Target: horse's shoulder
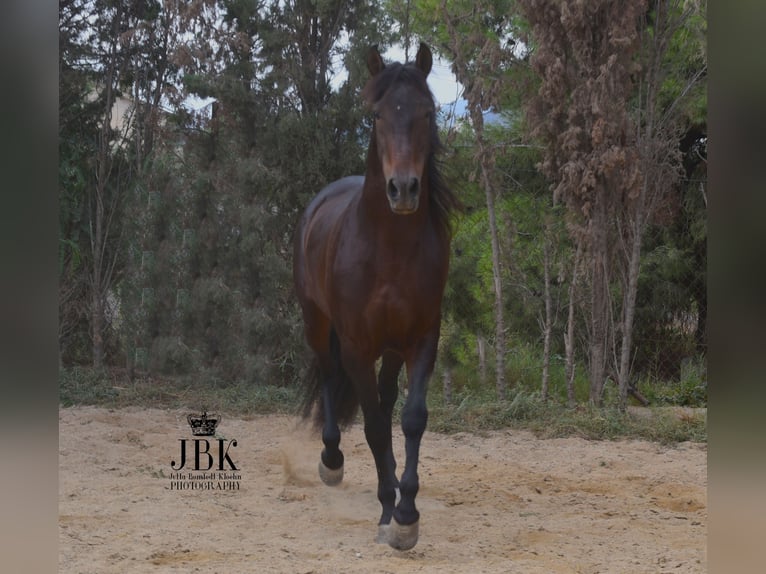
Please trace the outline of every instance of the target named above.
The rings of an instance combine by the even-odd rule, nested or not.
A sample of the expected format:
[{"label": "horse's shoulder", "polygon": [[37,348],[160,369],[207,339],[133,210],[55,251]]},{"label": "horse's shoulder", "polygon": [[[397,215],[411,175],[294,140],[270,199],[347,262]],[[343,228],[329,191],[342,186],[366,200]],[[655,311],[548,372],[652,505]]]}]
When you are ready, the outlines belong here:
[{"label": "horse's shoulder", "polygon": [[345,177],[330,183],[319,192],[317,199],[321,199],[326,200],[342,196],[352,195],[356,192],[361,191],[364,183],[364,176],[358,175]]}]

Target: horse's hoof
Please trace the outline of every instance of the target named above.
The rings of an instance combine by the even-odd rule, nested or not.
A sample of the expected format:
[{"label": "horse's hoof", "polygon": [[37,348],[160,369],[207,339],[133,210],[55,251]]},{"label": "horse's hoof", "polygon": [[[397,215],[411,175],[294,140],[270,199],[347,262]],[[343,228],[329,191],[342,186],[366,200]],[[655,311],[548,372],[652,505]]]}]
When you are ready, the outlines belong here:
[{"label": "horse's hoof", "polygon": [[388,544],[390,536],[390,524],[379,524],[377,538],[376,536],[375,542],[379,544]]},{"label": "horse's hoof", "polygon": [[400,525],[395,519],[393,519],[387,529],[388,539],[389,546],[401,551],[409,550],[415,546],[418,540],[419,530],[419,520],[409,525]]},{"label": "horse's hoof", "polygon": [[342,482],[343,476],[343,465],[337,469],[329,469],[320,459],[318,467],[319,475],[323,483],[329,486],[336,486]]}]

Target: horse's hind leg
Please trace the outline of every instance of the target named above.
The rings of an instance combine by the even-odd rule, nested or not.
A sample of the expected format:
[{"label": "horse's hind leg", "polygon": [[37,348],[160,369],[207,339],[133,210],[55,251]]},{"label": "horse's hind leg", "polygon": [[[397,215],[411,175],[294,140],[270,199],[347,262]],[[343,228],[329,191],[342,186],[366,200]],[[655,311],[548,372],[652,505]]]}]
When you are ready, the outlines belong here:
[{"label": "horse's hind leg", "polygon": [[318,369],[317,378],[318,388],[313,388],[312,392],[318,391],[318,395],[311,395],[319,401],[319,411],[318,418],[322,426],[322,438],[324,446],[318,468],[320,477],[325,484],[333,486],[342,482],[344,457],[339,447],[341,436],[339,425],[336,401],[340,396],[339,390],[343,383],[340,359],[340,347],[337,336],[330,321],[311,300],[302,297],[301,302],[307,342],[315,353]]},{"label": "horse's hind leg", "polygon": [[323,399],[325,406],[325,418],[322,433],[322,438],[324,445],[321,455],[318,467],[319,476],[324,483],[329,486],[336,486],[342,482],[343,476],[344,457],[342,452],[339,447],[340,439],[340,430],[336,420],[332,414],[332,407],[328,408],[328,403],[332,403],[332,399],[328,399],[328,395],[332,395],[332,384],[326,384],[323,390]]},{"label": "horse's hind leg", "polygon": [[324,419],[322,433],[322,439],[324,446],[318,468],[320,477],[325,484],[331,486],[337,485],[342,481],[343,475],[344,456],[339,447],[341,436],[336,410],[336,399],[338,395],[338,387],[341,383],[342,369],[340,362],[340,352],[338,339],[335,331],[331,329],[329,340],[330,355],[320,359],[320,370],[322,378],[322,395]]}]

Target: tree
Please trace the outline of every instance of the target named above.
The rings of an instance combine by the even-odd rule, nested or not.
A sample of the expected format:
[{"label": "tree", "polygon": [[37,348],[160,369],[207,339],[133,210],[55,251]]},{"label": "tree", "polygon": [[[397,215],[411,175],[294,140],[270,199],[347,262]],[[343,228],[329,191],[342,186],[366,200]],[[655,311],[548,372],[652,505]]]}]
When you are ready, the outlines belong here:
[{"label": "tree", "polygon": [[699,52],[681,59],[669,60],[681,37],[688,47],[697,47],[700,35],[693,32],[704,21],[699,4],[682,0],[669,1],[655,0],[650,6],[641,29],[641,64],[635,108],[635,156],[640,175],[639,183],[625,198],[623,212],[619,218],[618,253],[619,278],[622,289],[622,299],[618,314],[619,322],[619,351],[615,349],[615,369],[617,376],[620,406],[625,409],[630,382],[633,336],[642,248],[645,232],[661,204],[672,190],[677,187],[681,178],[682,156],[679,142],[688,132],[688,104],[706,73],[706,65]]},{"label": "tree", "polygon": [[[509,1],[492,1],[483,2],[420,2],[411,14],[416,27],[433,38],[434,45],[451,59],[457,80],[465,86],[464,97],[466,101],[476,148],[475,160],[478,166],[478,177],[484,192],[488,215],[493,267],[493,289],[495,296],[495,381],[498,398],[505,399],[507,392],[504,361],[506,351],[502,267],[496,210],[497,184],[494,168],[496,150],[487,141],[485,134],[484,113],[498,107],[505,96],[508,85],[509,71],[514,60],[512,44],[506,40],[513,28]],[[407,21],[405,28],[409,31],[410,25]]]},{"label": "tree", "polygon": [[[637,296],[645,231],[680,180],[681,160],[679,142],[689,128],[688,110],[699,107],[698,85],[706,70],[699,46],[704,39],[702,7],[697,2],[670,1],[619,3],[609,1],[550,5],[532,0],[520,2],[532,25],[534,44],[532,62],[541,79],[541,87],[530,107],[529,117],[534,134],[548,144],[542,169],[554,183],[554,196],[563,199],[573,217],[573,235],[589,262],[590,312],[588,328],[591,402],[600,404],[606,375],[610,372],[618,384],[620,407],[625,408],[631,378]],[[679,45],[687,45],[685,56],[680,56]]]},{"label": "tree", "polygon": [[[162,159],[148,175],[146,229],[134,259],[136,285],[132,295],[145,316],[133,329],[142,366],[160,373],[194,373],[198,377],[231,382],[288,382],[301,370],[299,320],[292,298],[289,261],[292,227],[306,202],[329,181],[363,169],[362,130],[366,117],[359,95],[366,46],[386,37],[377,27],[378,9],[361,2],[248,2],[235,0],[217,3],[213,13],[197,20],[205,42],[189,44],[182,82],[189,93],[214,100],[212,117],[201,122],[180,108],[171,118],[183,151],[179,154],[170,141],[160,150]],[[342,58],[349,72],[347,82],[334,86],[332,78]]]},{"label": "tree", "polygon": [[[63,243],[80,259],[86,280],[88,322],[91,341],[91,354],[94,367],[101,368],[104,363],[104,331],[108,316],[107,298],[116,278],[120,253],[118,245],[121,241],[120,214],[124,197],[124,189],[130,176],[123,145],[128,132],[119,130],[120,123],[112,114],[122,86],[132,44],[129,32],[131,16],[121,2],[61,2],[59,6],[63,50],[60,56],[60,66],[65,84],[64,101],[80,108],[82,127],[66,122],[63,127],[68,131],[59,134],[68,160],[72,161],[60,181],[65,203],[79,206],[84,232],[76,239],[69,237]],[[92,99],[93,106],[81,106],[80,101]],[[78,100],[70,101],[69,96],[75,96]],[[90,18],[90,28],[85,23]],[[62,116],[70,115],[68,109]],[[71,228],[66,232],[76,232]]]},{"label": "tree", "polygon": [[85,275],[88,227],[86,205],[87,191],[90,181],[90,158],[95,156],[94,135],[98,130],[98,115],[101,109],[97,102],[89,98],[93,83],[89,68],[83,65],[91,55],[85,41],[89,35],[87,20],[87,3],[81,0],[61,0],[59,4],[59,256],[59,346],[60,362],[85,361],[86,352],[90,356],[88,330],[88,293]]},{"label": "tree", "polygon": [[528,115],[533,134],[547,145],[541,170],[553,181],[554,198],[564,200],[572,214],[572,230],[576,242],[585,246],[590,264],[590,306],[589,331],[590,401],[601,405],[609,348],[610,280],[612,276],[612,247],[614,243],[613,215],[619,212],[624,197],[633,194],[639,181],[635,150],[627,145],[632,137],[628,106],[633,87],[633,76],[637,71],[635,59],[639,48],[639,20],[644,10],[643,1],[622,2],[603,0],[584,3],[574,2],[550,3],[537,0],[520,0],[520,4],[532,27],[533,45],[531,62],[541,81],[539,91],[530,103]]},{"label": "tree", "polygon": [[[111,0],[62,0],[59,4],[61,93],[60,102],[60,149],[62,156],[60,179],[60,196],[65,207],[62,211],[62,297],[60,302],[62,323],[68,329],[75,309],[86,309],[91,345],[91,362],[97,368],[104,366],[108,328],[118,309],[117,287],[126,258],[124,224],[125,209],[152,147],[158,123],[161,100],[166,93],[173,67],[170,62],[171,24],[180,20],[164,12],[158,2],[127,3]],[[87,293],[86,302],[71,295],[78,284]],[[75,264],[79,281],[70,282],[75,276]]]}]

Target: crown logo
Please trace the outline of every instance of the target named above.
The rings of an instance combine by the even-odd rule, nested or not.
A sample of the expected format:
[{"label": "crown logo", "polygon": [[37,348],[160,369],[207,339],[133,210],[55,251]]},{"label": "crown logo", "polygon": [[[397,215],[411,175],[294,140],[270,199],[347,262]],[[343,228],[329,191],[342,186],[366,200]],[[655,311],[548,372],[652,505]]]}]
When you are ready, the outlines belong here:
[{"label": "crown logo", "polygon": [[201,415],[197,414],[190,414],[187,416],[187,420],[191,428],[193,436],[210,436],[214,435],[217,425],[221,422],[222,418],[220,415],[212,414],[209,415],[205,410]]}]

